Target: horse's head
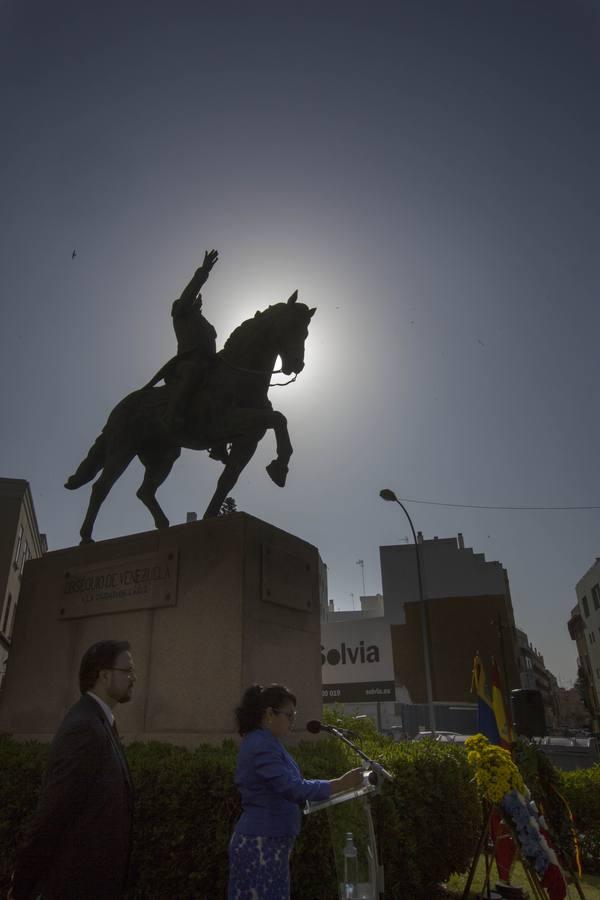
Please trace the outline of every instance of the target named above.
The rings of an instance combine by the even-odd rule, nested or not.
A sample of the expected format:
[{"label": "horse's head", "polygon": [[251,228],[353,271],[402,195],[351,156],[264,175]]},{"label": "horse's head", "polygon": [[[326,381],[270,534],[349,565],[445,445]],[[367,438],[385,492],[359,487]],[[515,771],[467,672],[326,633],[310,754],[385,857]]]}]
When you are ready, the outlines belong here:
[{"label": "horse's head", "polygon": [[287,375],[301,372],[304,367],[304,350],[310,321],[316,310],[296,301],[299,293],[295,291],[286,303],[281,302],[270,306],[265,311],[258,311],[253,318],[245,321],[234,331],[227,341],[223,350],[224,358],[231,364],[238,365],[247,371],[252,370],[264,370],[264,374],[268,375],[267,367],[275,362],[275,357],[280,356],[282,363],[282,372]]},{"label": "horse's head", "polygon": [[282,371],[284,375],[296,374],[302,371],[304,367],[305,342],[308,335],[308,325],[317,308],[309,309],[306,305],[297,302],[298,291],[295,291],[286,303],[277,304],[278,313],[275,326],[276,332],[277,351],[282,363]]}]

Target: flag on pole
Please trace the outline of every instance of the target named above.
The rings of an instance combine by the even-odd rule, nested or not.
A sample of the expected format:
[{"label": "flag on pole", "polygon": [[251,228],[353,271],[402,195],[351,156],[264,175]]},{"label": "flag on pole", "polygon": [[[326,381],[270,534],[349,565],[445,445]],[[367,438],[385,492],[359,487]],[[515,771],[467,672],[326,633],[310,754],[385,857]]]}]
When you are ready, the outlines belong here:
[{"label": "flag on pole", "polygon": [[471,692],[477,694],[478,716],[478,731],[488,738],[489,742],[497,745],[501,743],[496,718],[487,687],[484,669],[478,651],[474,658],[472,675]]},{"label": "flag on pole", "polygon": [[497,664],[492,656],[492,706],[499,738],[498,742],[504,749],[508,749],[512,742],[512,732],[509,719],[507,718],[506,713],[503,695],[501,689],[500,677]]},{"label": "flag on pole", "polygon": [[[499,680],[494,664],[492,678],[492,697],[490,698],[487,687],[485,672],[478,652],[474,658],[471,691],[477,695],[478,711],[478,730],[487,737],[491,743],[505,747],[500,730],[500,725],[506,727],[506,719],[504,715],[504,706],[499,689]],[[494,854],[500,880],[508,884],[512,867],[517,851],[510,829],[506,825],[497,809],[492,809],[490,822],[491,834],[494,845]],[[498,705],[498,698],[502,706]]]}]

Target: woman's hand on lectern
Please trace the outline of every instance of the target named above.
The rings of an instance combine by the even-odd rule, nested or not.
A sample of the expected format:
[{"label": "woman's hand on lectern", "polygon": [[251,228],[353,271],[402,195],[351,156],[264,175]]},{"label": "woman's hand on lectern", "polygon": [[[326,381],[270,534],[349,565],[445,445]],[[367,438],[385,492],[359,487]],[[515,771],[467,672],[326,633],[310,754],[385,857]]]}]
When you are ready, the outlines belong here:
[{"label": "woman's hand on lectern", "polygon": [[363,785],[364,775],[364,771],[362,767],[358,767],[347,772],[338,778],[330,781],[332,795],[358,788]]}]

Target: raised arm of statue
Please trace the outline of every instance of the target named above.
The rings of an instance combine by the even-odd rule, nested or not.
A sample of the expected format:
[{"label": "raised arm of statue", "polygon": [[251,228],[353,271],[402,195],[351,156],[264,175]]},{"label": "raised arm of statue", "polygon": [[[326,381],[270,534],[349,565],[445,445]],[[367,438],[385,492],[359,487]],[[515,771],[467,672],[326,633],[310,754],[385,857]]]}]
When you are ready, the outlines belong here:
[{"label": "raised arm of statue", "polygon": [[177,307],[187,306],[191,305],[197,298],[201,288],[207,280],[210,272],[218,259],[218,250],[205,251],[203,263],[195,272],[191,280],[182,293]]}]

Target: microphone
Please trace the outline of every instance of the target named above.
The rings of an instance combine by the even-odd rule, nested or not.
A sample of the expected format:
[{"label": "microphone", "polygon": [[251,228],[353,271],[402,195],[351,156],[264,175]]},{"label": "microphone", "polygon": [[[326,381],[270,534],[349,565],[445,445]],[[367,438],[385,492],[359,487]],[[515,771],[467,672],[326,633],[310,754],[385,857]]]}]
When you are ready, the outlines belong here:
[{"label": "microphone", "polygon": [[367,776],[370,783],[376,785],[380,777],[390,781],[394,781],[394,776],[390,773],[379,763],[374,760],[369,759],[360,749],[348,741],[346,735],[351,735],[357,737],[355,733],[347,729],[330,726],[317,720],[311,720],[305,725],[308,732],[315,734],[324,731],[334,735],[348,743],[369,766],[370,770]]},{"label": "microphone", "polygon": [[316,734],[322,731],[335,735],[339,733],[355,735],[355,733],[347,729],[340,727],[333,727],[321,722],[317,720],[311,720],[306,725],[306,729],[311,733]]}]

